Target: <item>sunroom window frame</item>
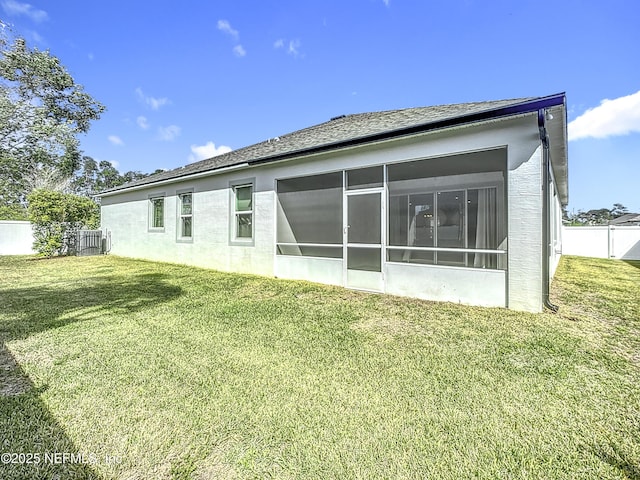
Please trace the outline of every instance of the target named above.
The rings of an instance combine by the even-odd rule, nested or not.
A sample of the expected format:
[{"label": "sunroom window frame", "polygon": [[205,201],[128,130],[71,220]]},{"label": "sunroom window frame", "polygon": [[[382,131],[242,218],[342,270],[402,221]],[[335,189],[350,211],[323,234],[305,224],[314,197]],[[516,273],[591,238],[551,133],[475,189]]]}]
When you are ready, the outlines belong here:
[{"label": "sunroom window frame", "polygon": [[[343,257],[344,243],[344,235],[343,214],[345,190],[345,169],[337,169],[301,175],[283,177],[275,179],[274,183],[274,187],[276,194],[276,201],[279,202],[279,188],[280,182],[286,182],[327,175],[332,176],[339,176],[340,181],[338,186],[329,188],[339,190],[338,198],[340,203],[339,214],[340,215],[338,227],[340,242],[317,242],[281,241],[279,237],[279,233],[276,229],[275,236],[275,252],[276,256],[290,257],[314,258],[338,260],[342,261]],[[302,254],[302,249],[309,248],[319,248],[337,253],[330,255],[308,254]],[[298,253],[287,252],[283,251],[283,247],[288,248],[298,249]],[[276,215],[280,214],[279,210]]]},{"label": "sunroom window frame", "polygon": [[[454,182],[442,187],[435,186],[422,188],[422,190],[408,193],[394,194],[389,191],[387,184],[388,199],[394,197],[426,194],[433,195],[434,211],[434,247],[421,247],[398,245],[392,245],[390,241],[391,237],[390,208],[387,212],[387,237],[389,241],[386,247],[385,262],[402,265],[415,263],[388,260],[388,251],[393,250],[429,251],[434,253],[434,263],[424,264],[428,266],[479,269],[473,265],[469,265],[469,254],[478,253],[498,254],[498,264],[503,263],[505,268],[496,268],[500,270],[507,270],[506,263],[506,257],[508,253],[508,247],[500,248],[500,244],[496,249],[478,249],[468,246],[468,214],[468,190],[496,189],[496,211],[497,221],[497,239],[506,238],[507,228],[505,220],[506,211],[505,178],[501,181],[494,180],[477,182],[469,181],[461,181],[458,185]],[[464,196],[464,214],[463,221],[464,247],[444,247],[438,246],[438,193],[462,191]],[[456,265],[438,262],[438,252],[456,253],[464,254],[465,260],[463,265]],[[459,175],[451,175],[446,177],[432,177],[435,178],[453,178]],[[500,256],[504,256],[504,261],[500,262]],[[420,262],[415,264],[422,265]]]}]

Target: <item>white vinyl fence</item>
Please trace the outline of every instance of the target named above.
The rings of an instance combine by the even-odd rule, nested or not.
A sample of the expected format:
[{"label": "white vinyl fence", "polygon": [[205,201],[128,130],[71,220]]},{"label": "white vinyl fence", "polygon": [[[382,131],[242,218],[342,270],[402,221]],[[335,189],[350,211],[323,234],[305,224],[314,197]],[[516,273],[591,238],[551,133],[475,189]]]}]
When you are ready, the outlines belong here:
[{"label": "white vinyl fence", "polygon": [[30,222],[26,221],[3,221],[0,221],[0,255],[13,255],[30,254],[35,253],[32,247],[34,242],[33,232]]},{"label": "white vinyl fence", "polygon": [[640,227],[630,226],[582,226],[578,227],[563,227],[562,234],[562,253],[566,255],[572,255],[602,258],[610,258],[626,260],[640,260]]}]

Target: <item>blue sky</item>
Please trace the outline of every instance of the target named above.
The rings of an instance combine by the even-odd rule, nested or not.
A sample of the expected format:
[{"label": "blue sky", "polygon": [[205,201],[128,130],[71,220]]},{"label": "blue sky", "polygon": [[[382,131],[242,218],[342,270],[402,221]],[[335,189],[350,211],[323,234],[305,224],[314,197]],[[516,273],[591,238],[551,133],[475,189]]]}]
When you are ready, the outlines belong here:
[{"label": "blue sky", "polygon": [[120,171],[170,168],[329,120],[341,114],[421,106],[566,93],[570,126],[570,210],[609,207],[616,201],[640,213],[640,60],[640,6],[636,0],[587,1],[414,0],[196,1],[81,1],[0,0],[0,18],[39,49],[48,49],[58,57],[85,90],[108,107],[106,113],[81,140],[84,154],[114,163]]}]

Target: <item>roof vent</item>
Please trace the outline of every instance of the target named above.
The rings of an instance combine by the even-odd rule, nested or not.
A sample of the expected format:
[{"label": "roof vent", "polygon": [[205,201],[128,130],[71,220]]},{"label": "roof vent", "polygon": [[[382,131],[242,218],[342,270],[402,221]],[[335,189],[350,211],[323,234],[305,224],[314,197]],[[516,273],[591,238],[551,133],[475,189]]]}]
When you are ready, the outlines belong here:
[{"label": "roof vent", "polygon": [[330,118],[330,121],[338,120],[339,119],[344,118],[347,116],[343,114],[344,115],[340,115]]}]

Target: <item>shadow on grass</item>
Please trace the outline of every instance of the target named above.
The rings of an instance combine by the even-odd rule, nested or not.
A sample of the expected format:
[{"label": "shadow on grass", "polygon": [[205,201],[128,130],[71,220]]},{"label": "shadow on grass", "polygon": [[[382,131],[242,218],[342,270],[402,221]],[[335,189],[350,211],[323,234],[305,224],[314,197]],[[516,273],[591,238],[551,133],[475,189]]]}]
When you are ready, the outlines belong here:
[{"label": "shadow on grass", "polygon": [[[36,389],[3,342],[0,347],[0,435],[2,460],[0,462],[0,479],[51,478],[96,479],[102,478],[91,468],[93,456],[78,457],[78,449],[52,415],[40,397],[41,390]],[[66,454],[77,456],[65,458],[58,454]]]},{"label": "shadow on grass", "polygon": [[[163,274],[126,275],[101,276],[53,282],[48,285],[0,290],[0,303],[5,320],[0,320],[0,428],[0,454],[4,454],[0,462],[0,479],[44,478],[73,478],[86,479],[101,478],[91,466],[100,460],[89,456],[92,452],[79,452],[73,442],[58,423],[41,398],[42,393],[47,387],[36,388],[15,359],[5,343],[12,340],[22,339],[34,334],[70,324],[99,318],[109,321],[115,316],[139,311],[173,299],[182,294],[182,289],[169,284]],[[66,454],[76,457],[52,457],[52,454]]]},{"label": "shadow on grass", "polygon": [[167,283],[167,276],[163,274],[141,274],[128,276],[116,275],[80,278],[73,285],[69,281],[42,286],[0,290],[0,301],[5,315],[10,320],[0,321],[0,338],[7,341],[23,338],[47,330],[62,327],[71,323],[99,318],[103,318],[108,321],[115,314],[126,314],[142,310],[176,298],[182,294],[182,288]]},{"label": "shadow on grass", "polygon": [[609,445],[608,448],[596,448],[595,451],[596,455],[603,461],[614,467],[620,473],[626,478],[630,480],[640,480],[640,466],[635,464],[621,451],[614,445]]},{"label": "shadow on grass", "polygon": [[622,260],[626,263],[636,268],[640,269],[640,260]]}]

